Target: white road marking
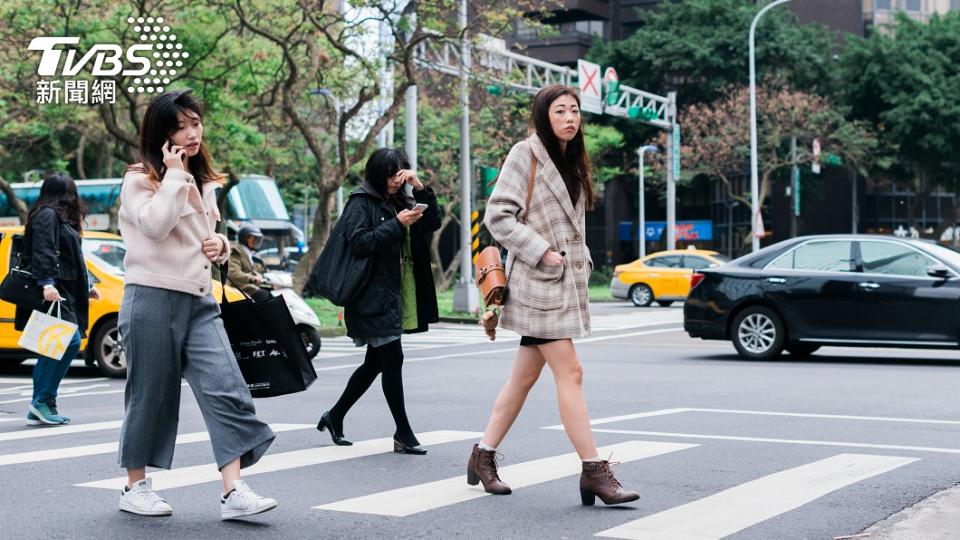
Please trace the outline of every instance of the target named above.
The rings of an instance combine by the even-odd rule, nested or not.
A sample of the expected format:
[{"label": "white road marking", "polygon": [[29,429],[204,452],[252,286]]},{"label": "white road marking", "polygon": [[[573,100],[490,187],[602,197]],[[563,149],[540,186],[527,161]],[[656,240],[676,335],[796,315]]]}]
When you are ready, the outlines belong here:
[{"label": "white road marking", "polygon": [[[115,390],[110,390],[86,392],[68,393],[59,394],[58,399],[62,398],[86,396],[101,395],[107,395],[123,393],[126,391],[123,387]],[[1,401],[0,404],[16,403],[25,402],[30,402],[32,398],[23,398]],[[180,385],[183,387],[188,386],[188,383],[184,382]]]},{"label": "white road marking", "polygon": [[[314,507],[319,510],[325,510],[402,517],[487,496],[481,486],[468,486],[465,475],[354,498]],[[581,460],[575,452],[558,456],[525,462],[500,468],[500,476],[514,489],[526,487],[577,474],[581,469]],[[698,445],[639,441],[629,441],[597,449],[600,455],[605,456],[612,453],[619,462],[640,460],[694,447]]]},{"label": "white road marking", "polygon": [[[0,384],[12,384],[32,386],[33,381],[32,378],[26,377],[18,377],[14,378],[4,377],[0,377]],[[84,383],[103,382],[111,380],[105,377],[104,377],[99,378],[66,379],[61,382],[61,386],[64,385]]]},{"label": "white road marking", "polygon": [[595,536],[637,540],[669,539],[674,540],[693,540],[718,539],[734,534],[751,526],[802,506],[841,488],[893,470],[919,460],[912,458],[871,455],[841,454],[832,457],[769,475],[734,487],[710,496],[600,532]]},{"label": "white road marking", "polygon": [[[654,416],[692,412],[701,412],[723,414],[774,416],[846,420],[929,424],[952,425],[960,425],[960,421],[952,420],[928,419],[893,417],[865,416],[809,413],[800,413],[748,410],[730,409],[696,408],[681,407],[679,408],[667,409],[594,419],[591,421],[591,425],[598,425]],[[559,426],[550,426],[542,429],[555,429]]]},{"label": "white road marking", "polygon": [[22,418],[0,418],[0,423],[8,422],[23,421],[25,420]]},{"label": "white road marking", "polygon": [[[244,477],[254,475],[298,468],[392,452],[394,440],[390,437],[355,442],[353,446],[326,446],[266,455],[255,465],[243,470]],[[214,463],[151,473],[154,489],[161,490],[195,485],[210,482],[220,481],[221,476]],[[483,434],[478,432],[450,431],[433,431],[416,435],[423,446],[427,446],[478,438]],[[104,489],[121,489],[126,483],[126,476],[80,484],[77,486]]]},{"label": "white road marking", "polygon": [[[950,448],[879,444],[833,441],[771,438],[681,433],[610,429],[603,428],[592,430],[596,433],[606,433],[643,436],[732,441],[821,446],[890,450],[903,451],[911,451],[954,454],[960,454],[960,449]],[[562,426],[558,428],[550,426],[541,429],[556,429],[563,430]]]},{"label": "white road marking", "polygon": [[0,442],[53,436],[97,431],[113,429],[121,427],[123,421],[109,421],[85,424],[73,424],[57,426],[39,426],[29,429],[0,433]]},{"label": "white road marking", "polygon": [[[646,418],[680,413],[689,411],[691,409],[681,408],[675,408],[671,409],[666,409],[609,417],[591,420],[590,425],[598,425],[641,418]],[[554,430],[563,429],[563,425],[554,425],[541,428]]]},{"label": "white road marking", "polygon": [[[0,455],[0,466],[74,458],[95,455],[116,453],[119,446],[118,442],[107,443],[70,447]],[[208,432],[204,431],[179,435],[176,439],[177,445],[201,442],[210,440]],[[270,424],[271,429],[277,433],[281,432],[314,428],[314,424]]]},{"label": "white road marking", "polygon": [[[480,355],[486,355],[516,352],[516,346],[511,348],[489,349],[479,351],[454,353],[434,356],[414,358],[404,358],[404,364],[452,358],[462,358]],[[582,339],[575,339],[573,343],[592,342],[617,339],[668,332],[674,332],[683,328],[670,328],[665,329],[636,332]],[[355,368],[362,364],[358,363],[353,363],[331,366],[327,366],[315,368],[316,372]]]},{"label": "white road marking", "polygon": [[849,415],[821,414],[778,412],[748,410],[726,409],[688,408],[687,411],[718,413],[748,415],[757,415],[812,418],[886,422],[907,423],[935,424],[950,425],[960,425],[960,421],[948,420],[893,417],[861,416]]}]

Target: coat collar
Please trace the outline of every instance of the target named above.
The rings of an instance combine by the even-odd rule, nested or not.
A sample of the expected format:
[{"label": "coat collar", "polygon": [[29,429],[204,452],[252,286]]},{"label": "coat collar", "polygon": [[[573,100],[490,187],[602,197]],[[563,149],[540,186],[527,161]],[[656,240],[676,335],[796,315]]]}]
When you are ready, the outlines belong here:
[{"label": "coat collar", "polygon": [[528,139],[528,145],[540,165],[544,182],[554,194],[573,225],[579,225],[578,208],[583,202],[583,193],[578,200],[577,207],[574,207],[564,181],[556,166],[550,158],[546,148],[538,135],[534,133]]}]

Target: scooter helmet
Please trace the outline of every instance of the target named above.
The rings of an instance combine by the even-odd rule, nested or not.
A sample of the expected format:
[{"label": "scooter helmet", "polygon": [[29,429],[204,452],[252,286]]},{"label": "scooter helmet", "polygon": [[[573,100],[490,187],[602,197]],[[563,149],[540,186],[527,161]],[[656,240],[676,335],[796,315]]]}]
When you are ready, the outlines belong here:
[{"label": "scooter helmet", "polygon": [[[254,225],[243,225],[238,232],[238,240],[240,244],[248,247],[252,247],[252,249],[258,249],[262,243],[263,235],[260,229]],[[254,239],[252,245],[247,242],[248,238]]]}]

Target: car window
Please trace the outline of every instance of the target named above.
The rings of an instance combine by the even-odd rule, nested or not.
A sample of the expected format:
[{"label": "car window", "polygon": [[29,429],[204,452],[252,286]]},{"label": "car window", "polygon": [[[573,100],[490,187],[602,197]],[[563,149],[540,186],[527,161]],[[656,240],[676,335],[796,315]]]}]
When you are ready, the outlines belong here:
[{"label": "car window", "polygon": [[663,256],[655,257],[646,261],[644,265],[654,267],[662,267],[677,268],[681,267],[681,257],[677,255],[667,255]]},{"label": "car window", "polygon": [[767,268],[772,269],[783,269],[817,271],[851,272],[852,268],[850,255],[851,241],[818,241],[816,242],[808,242],[782,255],[771,263]]},{"label": "car window", "polygon": [[714,263],[702,257],[696,256],[685,255],[684,260],[683,267],[696,270],[698,269],[707,268],[714,264]]},{"label": "car window", "polygon": [[891,242],[863,241],[860,244],[863,272],[868,273],[906,276],[927,277],[927,268],[938,262],[909,247]]},{"label": "car window", "polygon": [[124,258],[126,251],[125,246],[122,240],[106,238],[84,238],[82,242],[82,248],[85,256],[93,260],[95,264],[119,276],[124,276]]}]

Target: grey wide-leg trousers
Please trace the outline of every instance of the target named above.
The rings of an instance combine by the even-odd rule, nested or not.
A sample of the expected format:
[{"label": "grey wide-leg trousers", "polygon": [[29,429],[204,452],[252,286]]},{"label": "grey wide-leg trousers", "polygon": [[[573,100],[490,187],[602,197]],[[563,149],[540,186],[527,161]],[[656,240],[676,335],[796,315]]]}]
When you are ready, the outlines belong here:
[{"label": "grey wide-leg trousers", "polygon": [[125,286],[118,324],[127,361],[127,381],[125,391],[125,413],[119,448],[119,464],[126,469],[139,469],[147,466],[169,469],[173,459],[179,417],[181,378],[185,378],[193,391],[206,423],[218,469],[240,457],[242,467],[253,465],[263,456],[275,437],[271,429],[257,418],[252,398],[239,369],[221,319],[219,306],[212,296],[197,297],[186,293],[132,284]]}]

